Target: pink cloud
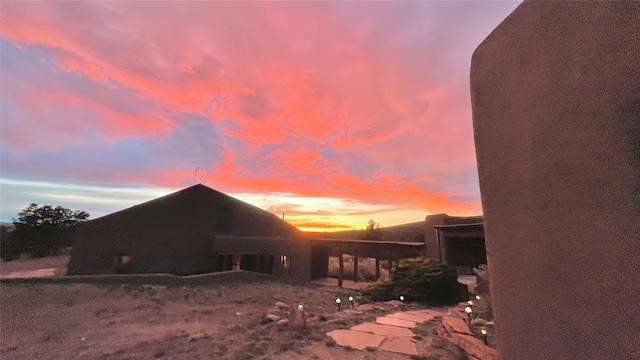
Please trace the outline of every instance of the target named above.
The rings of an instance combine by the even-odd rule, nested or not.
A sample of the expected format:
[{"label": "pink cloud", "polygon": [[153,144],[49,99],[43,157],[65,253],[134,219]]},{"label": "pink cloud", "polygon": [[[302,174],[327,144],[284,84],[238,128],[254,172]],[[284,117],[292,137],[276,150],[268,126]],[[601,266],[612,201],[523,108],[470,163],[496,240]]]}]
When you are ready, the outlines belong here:
[{"label": "pink cloud", "polygon": [[[475,3],[461,5],[424,2],[408,3],[266,2],[83,2],[7,2],[0,13],[2,37],[14,43],[41,46],[49,50],[58,71],[78,74],[106,89],[101,93],[84,94],[70,85],[41,82],[28,93],[12,92],[12,96],[44,130],[66,135],[63,140],[36,133],[33,141],[24,141],[11,134],[2,138],[15,146],[56,148],[85,143],[97,140],[88,130],[99,129],[101,138],[114,142],[131,137],[167,138],[181,126],[176,116],[187,113],[205,116],[227,135],[221,141],[224,151],[215,168],[203,172],[202,178],[224,191],[289,192],[307,196],[332,196],[350,198],[375,204],[400,204],[430,212],[472,213],[480,211],[480,199],[457,201],[453,198],[465,198],[477,182],[453,189],[447,180],[475,171],[475,159],[468,90],[468,64],[475,45],[515,6]],[[118,172],[119,181],[134,181],[166,186],[190,184],[192,169],[151,167],[144,176]],[[103,94],[123,94],[125,89],[145,105],[143,109],[132,110]],[[78,115],[78,119],[62,120],[53,107]],[[80,119],[85,112],[91,114],[91,122]]]}]

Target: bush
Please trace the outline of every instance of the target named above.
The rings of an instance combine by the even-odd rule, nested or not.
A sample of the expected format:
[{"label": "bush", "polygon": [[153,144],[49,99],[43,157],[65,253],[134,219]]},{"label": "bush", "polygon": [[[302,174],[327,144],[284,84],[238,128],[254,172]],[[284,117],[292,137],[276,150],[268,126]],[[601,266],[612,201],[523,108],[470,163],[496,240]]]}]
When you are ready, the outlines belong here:
[{"label": "bush", "polygon": [[473,314],[477,317],[482,318],[486,320],[493,321],[492,300],[490,294],[486,294],[483,296],[481,296],[480,300],[474,299]]},{"label": "bush", "polygon": [[418,258],[402,259],[394,269],[390,279],[381,279],[361,291],[364,296],[374,301],[383,301],[397,299],[403,295],[407,301],[414,301],[433,304],[456,303],[459,298],[457,276],[454,269],[433,259],[429,259],[425,257],[416,257]]},{"label": "bush", "polygon": [[12,233],[8,227],[4,226],[0,226],[0,258],[5,261],[10,261],[19,258],[21,254],[21,250],[18,243],[16,237]]}]

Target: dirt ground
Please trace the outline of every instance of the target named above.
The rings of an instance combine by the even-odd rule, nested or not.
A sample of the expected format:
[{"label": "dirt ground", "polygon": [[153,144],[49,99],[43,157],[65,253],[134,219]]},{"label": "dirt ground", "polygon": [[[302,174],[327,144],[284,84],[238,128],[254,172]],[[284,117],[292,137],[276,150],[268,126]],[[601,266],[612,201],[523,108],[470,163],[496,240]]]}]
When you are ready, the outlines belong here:
[{"label": "dirt ground", "polygon": [[[361,351],[334,346],[325,334],[332,329],[348,328],[359,323],[368,322],[393,310],[381,311],[346,317],[335,309],[335,296],[356,295],[353,291],[343,289],[274,282],[217,286],[170,288],[158,286],[99,286],[72,284],[0,285],[0,358],[5,360],[14,359],[311,359],[390,359],[410,359],[407,355],[378,351]],[[308,313],[308,328],[301,331],[277,329],[274,323],[263,323],[264,314],[277,300],[292,305],[303,304]],[[440,338],[435,335],[436,321],[419,328],[416,336],[419,359],[447,360],[457,358],[444,349]]]},{"label": "dirt ground", "polygon": [[0,276],[7,275],[14,273],[20,273],[39,270],[43,269],[54,268],[57,270],[56,275],[64,275],[66,272],[66,267],[69,261],[69,255],[62,255],[52,256],[40,258],[28,258],[24,257],[21,259],[7,262],[3,261],[0,261]]}]

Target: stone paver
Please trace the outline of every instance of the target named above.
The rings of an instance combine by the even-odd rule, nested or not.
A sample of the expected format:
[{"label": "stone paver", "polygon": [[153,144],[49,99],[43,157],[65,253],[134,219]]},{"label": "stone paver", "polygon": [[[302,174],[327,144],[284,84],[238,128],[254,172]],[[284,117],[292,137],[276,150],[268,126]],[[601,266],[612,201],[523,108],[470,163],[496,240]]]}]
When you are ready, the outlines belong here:
[{"label": "stone paver", "polygon": [[461,334],[453,334],[452,342],[474,358],[485,360],[498,360],[498,354],[496,350],[484,345],[484,343],[471,335]]},{"label": "stone paver", "polygon": [[365,323],[353,327],[350,329],[359,331],[366,332],[389,337],[406,337],[410,338],[414,336],[414,333],[410,330],[406,328],[394,326],[376,324],[374,323]]},{"label": "stone paver", "polygon": [[[334,339],[339,346],[346,346],[360,350],[364,350],[369,347],[376,348],[382,351],[386,351],[410,355],[418,355],[415,343],[412,339],[414,335],[410,329],[416,327],[416,323],[421,323],[429,320],[437,316],[442,316],[446,314],[449,308],[433,308],[428,309],[398,312],[381,317],[377,317],[375,323],[366,323],[357,325],[348,330],[343,329],[332,331],[326,334]],[[358,307],[356,312],[366,311],[377,309],[378,305],[368,304]],[[339,315],[348,316],[345,311],[338,313],[335,316]],[[393,303],[394,307],[400,304]]]},{"label": "stone paver", "polygon": [[378,310],[383,311],[385,310],[384,307],[376,305],[370,304],[364,304],[359,306],[358,307],[357,305],[356,310],[363,311],[367,311]]},{"label": "stone paver", "polygon": [[409,339],[403,338],[395,338],[391,339],[387,338],[381,345],[378,350],[405,354],[410,355],[418,355],[418,353],[414,342]]},{"label": "stone paver", "polygon": [[363,314],[363,311],[350,309],[347,309],[343,311],[343,312],[350,315],[358,315]]},{"label": "stone paver", "polygon": [[364,350],[368,347],[372,347],[377,348],[385,338],[384,336],[353,330],[334,330],[326,334],[335,340],[338,345],[343,346],[349,346],[355,349]]},{"label": "stone paver", "polygon": [[416,323],[412,321],[405,320],[384,316],[386,317],[377,317],[376,319],[376,323],[384,325],[388,325],[407,328],[412,328],[416,327]]},{"label": "stone paver", "polygon": [[389,300],[391,301],[384,302],[384,304],[391,305],[395,307],[400,307],[405,305],[402,301],[396,300]]},{"label": "stone paver", "polygon": [[448,332],[452,334],[456,333],[472,335],[466,323],[461,319],[454,317],[448,316],[444,316],[442,322],[443,326]]},{"label": "stone paver", "polygon": [[388,315],[386,317],[394,318],[411,321],[419,323],[425,322],[430,320],[436,316],[441,316],[445,314],[441,311],[425,310],[417,310],[415,311],[399,312]]},{"label": "stone paver", "polygon": [[457,279],[459,283],[467,285],[469,293],[475,294],[475,289],[477,285],[477,277],[474,275],[459,275]]}]

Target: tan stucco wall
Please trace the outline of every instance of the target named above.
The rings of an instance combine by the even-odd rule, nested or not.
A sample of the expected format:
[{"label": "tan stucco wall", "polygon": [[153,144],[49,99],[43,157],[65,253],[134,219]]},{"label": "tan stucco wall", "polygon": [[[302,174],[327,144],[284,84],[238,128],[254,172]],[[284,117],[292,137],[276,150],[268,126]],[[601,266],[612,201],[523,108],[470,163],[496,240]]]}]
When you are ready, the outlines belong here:
[{"label": "tan stucco wall", "polygon": [[438,248],[438,242],[437,237],[436,230],[433,226],[440,225],[445,225],[445,219],[449,216],[446,214],[433,214],[425,217],[425,237],[426,257],[439,260],[440,256]]},{"label": "tan stucco wall", "polygon": [[[483,223],[483,216],[462,217],[452,216],[442,213],[440,214],[433,214],[425,217],[425,238],[426,256],[433,259],[440,260],[440,257],[444,263],[447,257],[444,244],[444,234],[440,233],[440,246],[438,246],[438,237],[437,232],[434,226],[441,225],[453,225],[466,224]],[[482,230],[482,228],[471,233],[467,231],[464,234],[472,236],[477,236],[484,237]]]},{"label": "tan stucco wall", "polygon": [[491,251],[488,258],[500,353],[505,360],[550,359],[640,359],[639,312],[640,289],[640,2],[527,2],[517,8],[477,49],[472,60],[471,83],[475,138],[487,244]]}]

